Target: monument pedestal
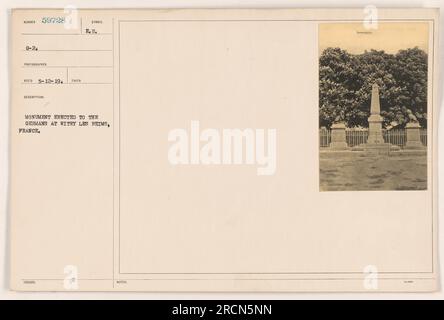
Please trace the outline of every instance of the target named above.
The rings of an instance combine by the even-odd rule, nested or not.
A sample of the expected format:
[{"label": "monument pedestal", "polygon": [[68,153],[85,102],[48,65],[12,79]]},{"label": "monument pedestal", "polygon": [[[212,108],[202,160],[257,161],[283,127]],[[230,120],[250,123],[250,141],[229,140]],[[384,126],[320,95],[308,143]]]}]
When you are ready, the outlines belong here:
[{"label": "monument pedestal", "polygon": [[355,151],[363,151],[367,153],[368,154],[376,154],[374,155],[383,154],[388,154],[391,152],[395,152],[400,150],[400,147],[393,145],[389,143],[366,143],[353,147],[352,150]]},{"label": "monument pedestal", "polygon": [[339,150],[344,150],[348,149],[348,146],[346,140],[346,133],[345,128],[346,128],[344,123],[336,123],[332,125],[331,130],[331,136],[330,149]]},{"label": "monument pedestal", "polygon": [[383,121],[382,117],[378,114],[371,114],[369,118],[368,117],[369,129],[369,133],[368,137],[367,144],[384,144],[384,141],[382,131],[382,121]]},{"label": "monument pedestal", "polygon": [[356,146],[351,150],[358,151],[364,151],[369,154],[388,154],[392,151],[397,151],[401,149],[397,146],[393,145],[389,143],[385,143],[384,140],[382,130],[382,125],[383,119],[380,114],[379,88],[375,83],[372,87],[372,91],[370,113],[368,120],[369,125],[368,138],[366,143]]},{"label": "monument pedestal", "polygon": [[425,148],[422,143],[420,139],[420,127],[419,123],[415,122],[409,122],[406,126],[406,136],[407,140],[406,142],[405,149],[423,149]]}]

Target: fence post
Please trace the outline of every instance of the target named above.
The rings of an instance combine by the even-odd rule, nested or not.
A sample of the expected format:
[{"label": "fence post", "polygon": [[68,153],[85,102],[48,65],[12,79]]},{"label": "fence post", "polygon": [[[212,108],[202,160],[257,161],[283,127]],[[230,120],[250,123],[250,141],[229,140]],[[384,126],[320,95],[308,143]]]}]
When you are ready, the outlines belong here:
[{"label": "fence post", "polygon": [[331,139],[330,148],[334,149],[343,150],[347,149],[348,148],[346,140],[346,136],[345,125],[344,123],[334,123],[331,128]]},{"label": "fence post", "polygon": [[419,123],[415,122],[408,122],[406,126],[406,143],[405,148],[410,149],[420,149],[424,148],[423,144],[421,143],[420,134],[420,127]]}]

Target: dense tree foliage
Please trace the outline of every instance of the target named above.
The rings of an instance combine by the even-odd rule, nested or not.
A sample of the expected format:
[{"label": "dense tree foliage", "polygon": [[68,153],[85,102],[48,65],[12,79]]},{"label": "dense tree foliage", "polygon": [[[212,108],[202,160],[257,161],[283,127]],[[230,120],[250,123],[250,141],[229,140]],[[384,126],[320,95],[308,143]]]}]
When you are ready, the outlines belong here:
[{"label": "dense tree foliage", "polygon": [[371,50],[360,54],[351,54],[339,48],[326,48],[321,55],[319,75],[320,79],[319,114],[320,126],[330,127],[334,121],[339,119],[344,121],[349,128],[358,126],[367,127],[370,110],[371,87],[373,83],[379,84],[381,110],[381,114],[384,119],[384,126],[398,126],[403,127],[409,120],[406,110],[410,109],[417,118],[422,127],[427,127],[427,55],[423,50],[416,48],[401,50],[395,54],[389,54],[382,51]]}]

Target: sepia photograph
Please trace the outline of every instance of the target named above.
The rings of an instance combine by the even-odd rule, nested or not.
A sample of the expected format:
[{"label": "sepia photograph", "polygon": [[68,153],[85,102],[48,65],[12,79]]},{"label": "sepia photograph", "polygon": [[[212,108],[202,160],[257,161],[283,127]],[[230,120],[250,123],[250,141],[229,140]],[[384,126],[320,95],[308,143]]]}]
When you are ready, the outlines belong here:
[{"label": "sepia photograph", "polygon": [[369,26],[357,23],[328,23],[319,25],[319,137],[320,191],[409,190],[427,190],[427,137],[428,119],[427,96],[428,60],[428,24],[412,22],[380,22]]}]

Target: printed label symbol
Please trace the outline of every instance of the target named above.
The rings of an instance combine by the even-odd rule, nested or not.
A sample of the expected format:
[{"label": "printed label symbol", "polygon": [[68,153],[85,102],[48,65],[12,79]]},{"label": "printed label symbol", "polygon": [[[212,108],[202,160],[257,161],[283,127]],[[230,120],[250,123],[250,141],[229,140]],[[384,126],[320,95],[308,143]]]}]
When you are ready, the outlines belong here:
[{"label": "printed label symbol", "polygon": [[363,272],[365,276],[364,279],[363,284],[365,289],[370,290],[377,290],[378,288],[378,274],[377,267],[373,265],[369,265],[365,267]]},{"label": "printed label symbol", "polygon": [[64,28],[69,30],[78,28],[78,10],[76,6],[72,5],[68,5],[64,7],[64,12],[66,15],[64,24]]},{"label": "printed label symbol", "polygon": [[365,29],[377,29],[378,27],[378,10],[376,6],[372,5],[368,5],[363,9],[365,16],[363,23]]},{"label": "printed label symbol", "polygon": [[69,290],[77,290],[79,286],[78,283],[78,268],[75,266],[71,265],[67,265],[64,269],[65,278],[64,279],[64,289]]}]

